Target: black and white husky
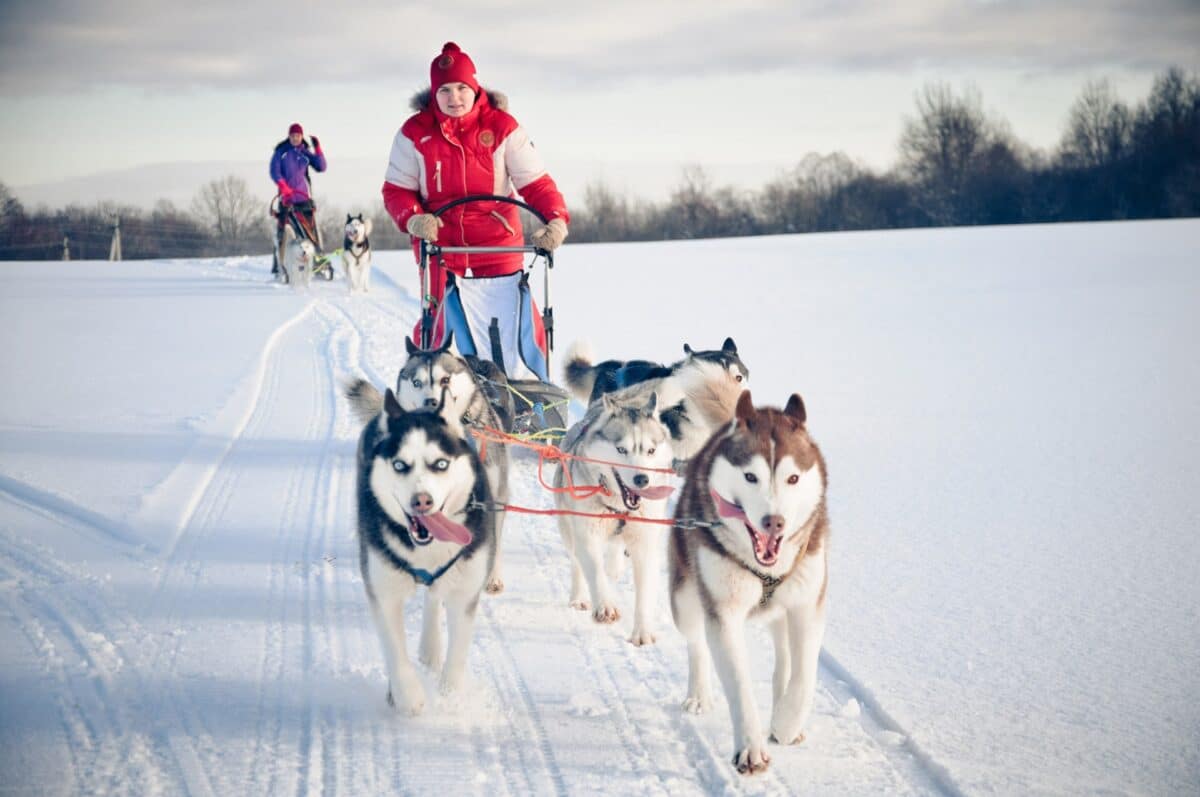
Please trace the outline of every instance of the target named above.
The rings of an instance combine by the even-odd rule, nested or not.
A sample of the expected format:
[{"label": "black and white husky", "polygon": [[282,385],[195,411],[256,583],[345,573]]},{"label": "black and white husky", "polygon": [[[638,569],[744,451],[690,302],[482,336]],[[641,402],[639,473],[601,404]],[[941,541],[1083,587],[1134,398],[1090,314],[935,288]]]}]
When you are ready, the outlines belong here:
[{"label": "black and white husky", "polygon": [[734,421],[716,433],[692,461],[677,506],[668,554],[671,608],[675,623],[688,640],[689,676],[685,710],[699,714],[712,706],[710,672],[713,660],[728,702],[733,728],[736,767],[742,774],[765,770],[770,762],[752,690],[752,671],[767,657],[765,650],[747,650],[745,623],[749,618],[768,622],[774,642],[773,708],[770,727],[774,740],[789,745],[803,740],[802,728],[812,708],[826,613],[828,519],[825,505],[826,471],[822,454],[807,432],[805,407],[799,395],[792,394],[784,410],[754,407],[748,391],[739,398]]},{"label": "black and white husky", "polygon": [[456,690],[463,680],[476,609],[497,550],[493,518],[488,509],[492,495],[481,464],[465,438],[461,428],[443,418],[436,407],[406,413],[389,388],[384,398],[384,411],[367,423],[360,437],[358,452],[358,530],[362,576],[382,646],[389,680],[388,702],[401,710],[417,715],[424,707],[425,691],[407,651],[404,623],[405,604],[422,585],[434,600],[427,600],[420,647],[421,660],[435,669],[442,660],[439,606],[446,606],[449,642],[439,686],[443,694]]},{"label": "black and white husky", "polygon": [[370,218],[365,218],[361,213],[355,216],[347,214],[341,256],[351,292],[368,292],[371,263],[371,251],[369,239],[372,229],[372,222]]},{"label": "black and white husky", "polygon": [[634,522],[639,517],[665,518],[667,498],[674,488],[662,483],[672,477],[646,469],[670,469],[672,457],[668,432],[655,415],[656,397],[652,392],[646,401],[631,406],[607,395],[592,404],[587,415],[567,432],[560,448],[572,457],[560,464],[555,477],[555,487],[602,488],[589,495],[556,492],[557,508],[577,513],[620,516],[603,518],[566,514],[558,515],[559,528],[573,567],[569,605],[584,612],[590,608],[597,623],[612,623],[621,617],[613,593],[613,584],[620,576],[626,553],[632,561],[635,592],[634,626],[629,641],[638,646],[655,643],[651,609],[666,533],[666,526]]},{"label": "black and white husky", "polygon": [[[439,349],[422,350],[406,337],[408,358],[399,371],[395,393],[400,407],[407,411],[439,406],[451,422],[460,424],[466,429],[476,428],[507,429],[511,425],[512,397],[503,386],[504,373],[488,361],[469,362],[451,351],[452,335]],[[501,504],[507,503],[509,496],[509,453],[504,445],[488,445],[483,452],[482,461],[495,500]],[[345,393],[357,417],[364,421],[377,415],[383,407],[383,395],[366,380],[359,379],[347,386]],[[494,594],[504,590],[499,544],[505,513],[498,510],[496,520],[497,551],[494,567],[487,584],[487,592]],[[468,437],[474,447],[474,438]]]},{"label": "black and white husky", "polygon": [[625,361],[609,360],[593,365],[591,355],[583,345],[576,344],[568,351],[564,368],[565,382],[573,394],[586,404],[605,394],[611,394],[623,401],[638,401],[652,393],[658,394],[658,417],[669,430],[676,463],[681,466],[697,452],[715,429],[731,419],[738,396],[748,386],[749,372],[739,356],[733,338],[726,338],[720,350],[696,351],[684,343],[685,358],[669,366],[642,360]]}]

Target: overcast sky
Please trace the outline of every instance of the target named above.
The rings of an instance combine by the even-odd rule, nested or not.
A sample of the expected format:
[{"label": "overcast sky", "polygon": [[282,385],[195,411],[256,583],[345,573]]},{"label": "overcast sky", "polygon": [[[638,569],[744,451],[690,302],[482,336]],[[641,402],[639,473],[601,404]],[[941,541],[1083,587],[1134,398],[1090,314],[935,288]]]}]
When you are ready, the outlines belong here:
[{"label": "overcast sky", "polygon": [[408,98],[428,80],[428,63],[447,39],[456,41],[473,57],[484,85],[502,89],[571,199],[588,179],[603,178],[634,195],[660,197],[681,163],[700,163],[720,177],[742,174],[749,180],[798,161],[808,152],[842,151],[866,165],[884,169],[893,163],[904,115],[912,112],[914,93],[931,80],[978,88],[986,109],[1008,121],[1017,137],[1037,147],[1052,148],[1061,134],[1069,106],[1089,79],[1106,78],[1129,103],[1143,99],[1155,74],[1172,64],[1200,72],[1200,0],[825,2],[462,2],[194,2],[4,2],[0,6],[0,180],[14,187],[158,162],[265,160],[292,120],[320,136],[330,159],[330,180],[340,160],[380,164],[363,193],[376,197],[393,134],[408,112]]}]

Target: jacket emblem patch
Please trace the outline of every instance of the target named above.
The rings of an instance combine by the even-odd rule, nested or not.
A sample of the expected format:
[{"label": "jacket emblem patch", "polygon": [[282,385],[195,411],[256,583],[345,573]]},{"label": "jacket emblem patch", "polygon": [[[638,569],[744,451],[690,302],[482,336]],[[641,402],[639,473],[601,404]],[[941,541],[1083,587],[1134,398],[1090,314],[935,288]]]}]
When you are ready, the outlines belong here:
[{"label": "jacket emblem patch", "polygon": [[479,138],[480,144],[486,147],[491,147],[494,143],[495,139],[494,134],[491,130],[485,130],[480,133]]}]

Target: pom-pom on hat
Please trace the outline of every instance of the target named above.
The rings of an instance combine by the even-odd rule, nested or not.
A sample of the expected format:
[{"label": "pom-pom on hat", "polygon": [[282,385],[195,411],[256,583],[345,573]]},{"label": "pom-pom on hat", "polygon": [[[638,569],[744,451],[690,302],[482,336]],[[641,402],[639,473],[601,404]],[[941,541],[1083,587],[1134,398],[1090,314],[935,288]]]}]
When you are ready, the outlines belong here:
[{"label": "pom-pom on hat", "polygon": [[299,122],[291,124],[288,130],[289,135],[296,133],[303,134],[303,129]]},{"label": "pom-pom on hat", "polygon": [[447,83],[460,82],[469,86],[478,94],[480,88],[475,74],[477,69],[470,57],[460,49],[456,43],[448,42],[443,46],[441,54],[432,61],[430,69],[430,80],[432,92],[436,93],[439,87]]}]

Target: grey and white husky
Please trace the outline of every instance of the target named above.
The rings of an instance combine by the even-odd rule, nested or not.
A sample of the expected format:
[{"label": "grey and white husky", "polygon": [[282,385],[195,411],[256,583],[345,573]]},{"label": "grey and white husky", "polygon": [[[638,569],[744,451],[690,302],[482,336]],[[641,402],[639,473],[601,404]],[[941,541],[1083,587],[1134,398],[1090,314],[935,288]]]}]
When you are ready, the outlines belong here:
[{"label": "grey and white husky", "polygon": [[674,488],[664,482],[672,477],[643,469],[669,469],[672,459],[669,434],[655,415],[656,397],[652,392],[647,400],[632,406],[606,394],[592,404],[587,415],[567,432],[560,448],[572,457],[560,463],[555,478],[555,486],[602,487],[603,491],[578,499],[565,492],[555,493],[558,509],[597,515],[620,515],[620,518],[598,518],[559,514],[559,528],[573,567],[569,605],[583,611],[591,608],[594,621],[610,624],[620,618],[611,583],[619,579],[626,553],[632,561],[635,592],[634,627],[629,641],[638,646],[656,642],[650,614],[666,535],[666,526],[631,522],[640,517],[665,518],[666,500]]},{"label": "grey and white husky", "polygon": [[421,585],[428,589],[420,648],[421,660],[435,670],[442,662],[440,605],[447,609],[449,642],[439,686],[443,694],[456,690],[463,680],[477,605],[497,550],[492,514],[486,510],[492,496],[483,467],[458,426],[441,415],[436,407],[406,413],[389,388],[385,396],[383,412],[366,424],[360,437],[357,460],[358,535],[360,543],[360,565],[368,599],[382,645],[389,682],[388,703],[412,715],[422,712],[426,692],[407,651],[404,623],[405,605]]},{"label": "grey and white husky", "polygon": [[793,393],[784,410],[754,407],[748,391],[738,400],[735,421],[715,434],[692,461],[677,506],[668,554],[671,608],[675,623],[688,640],[689,676],[685,710],[699,714],[712,706],[710,674],[713,659],[728,702],[733,728],[736,768],[743,774],[765,770],[770,762],[753,694],[751,673],[766,656],[763,650],[747,651],[745,623],[750,618],[768,622],[774,644],[773,708],[770,727],[774,740],[787,745],[803,741],[802,728],[812,708],[826,612],[828,522],[825,502],[826,470],[820,450],[807,433],[805,404]]},{"label": "grey and white husky", "polygon": [[[488,361],[476,361],[474,365],[451,351],[452,335],[439,349],[423,350],[416,346],[409,337],[405,340],[408,357],[397,377],[396,394],[400,407],[407,411],[441,405],[442,413],[468,430],[475,428],[507,429],[511,425],[512,397],[503,386],[504,373]],[[488,445],[483,454],[482,461],[495,501],[506,504],[509,497],[509,453],[504,445]],[[359,379],[347,386],[345,393],[357,417],[364,421],[377,415],[383,407],[383,395],[366,380]],[[487,591],[492,594],[502,592],[504,587],[499,546],[505,515],[504,511],[496,511],[497,552],[493,570],[489,577]],[[476,441],[468,435],[473,448]]]},{"label": "grey and white husky", "polygon": [[341,256],[351,293],[368,292],[371,263],[371,249],[369,239],[372,229],[372,220],[360,213],[355,216],[347,214]]},{"label": "grey and white husky", "polygon": [[674,455],[680,467],[696,453],[716,428],[730,420],[739,395],[748,385],[750,373],[742,361],[732,338],[726,338],[721,349],[697,351],[684,343],[685,358],[670,365],[640,360],[627,361],[609,360],[593,365],[591,355],[586,346],[577,343],[568,351],[564,368],[565,382],[573,394],[586,404],[609,392],[624,401],[636,401],[654,393],[658,394],[658,417],[670,432]]}]

